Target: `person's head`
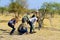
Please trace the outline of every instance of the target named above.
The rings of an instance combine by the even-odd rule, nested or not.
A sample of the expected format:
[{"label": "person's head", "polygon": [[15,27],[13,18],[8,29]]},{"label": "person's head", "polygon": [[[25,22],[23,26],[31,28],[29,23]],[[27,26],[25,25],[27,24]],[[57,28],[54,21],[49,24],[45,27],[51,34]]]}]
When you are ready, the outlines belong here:
[{"label": "person's head", "polygon": [[34,15],[32,15],[32,18],[36,16]]}]

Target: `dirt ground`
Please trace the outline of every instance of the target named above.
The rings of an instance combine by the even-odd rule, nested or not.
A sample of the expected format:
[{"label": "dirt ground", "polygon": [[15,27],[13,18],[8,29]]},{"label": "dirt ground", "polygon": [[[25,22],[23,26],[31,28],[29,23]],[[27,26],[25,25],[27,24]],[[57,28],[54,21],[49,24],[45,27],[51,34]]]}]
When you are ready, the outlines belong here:
[{"label": "dirt ground", "polygon": [[[41,28],[39,31],[37,28],[35,29],[36,33],[33,34],[23,34],[23,35],[18,35],[18,31],[17,31],[18,26],[21,24],[21,18],[20,18],[20,21],[16,24],[15,28],[16,28],[15,32],[13,33],[13,35],[9,35],[9,33],[10,33],[11,29],[7,24],[9,20],[14,17],[11,15],[10,16],[6,16],[4,15],[2,16],[2,15],[0,15],[0,40],[60,40],[60,15],[55,15],[54,18],[52,18],[51,23],[49,19],[46,19],[44,20],[44,27]],[[39,25],[36,23],[35,27],[37,27]],[[28,30],[29,30],[29,27],[28,27]],[[3,20],[3,21],[2,21]],[[52,23],[52,24],[51,24]]]}]

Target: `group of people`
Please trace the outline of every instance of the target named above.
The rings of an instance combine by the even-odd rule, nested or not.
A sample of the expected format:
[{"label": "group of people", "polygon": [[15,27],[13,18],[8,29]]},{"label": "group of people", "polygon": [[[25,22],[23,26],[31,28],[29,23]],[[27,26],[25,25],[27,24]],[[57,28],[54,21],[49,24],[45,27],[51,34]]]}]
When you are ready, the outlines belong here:
[{"label": "group of people", "polygon": [[[34,25],[33,25],[37,20],[38,22],[38,19],[36,15],[35,16],[35,12],[31,17],[29,17],[30,13],[27,13],[26,15],[22,17],[22,23],[19,25],[18,30],[19,34],[21,34],[28,33],[27,27],[24,27],[25,22],[30,25],[30,32],[29,33],[32,33],[30,34],[35,33],[34,29]],[[8,26],[12,28],[12,32],[11,30],[10,35],[12,35],[15,30],[15,27],[14,27],[16,23],[17,23],[19,18],[16,16],[16,17],[11,19],[8,23]]]}]

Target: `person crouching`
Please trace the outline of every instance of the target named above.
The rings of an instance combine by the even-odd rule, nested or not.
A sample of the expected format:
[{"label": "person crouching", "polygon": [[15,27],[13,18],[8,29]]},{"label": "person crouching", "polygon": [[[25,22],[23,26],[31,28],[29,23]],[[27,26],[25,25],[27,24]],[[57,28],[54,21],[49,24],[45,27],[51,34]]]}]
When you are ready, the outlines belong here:
[{"label": "person crouching", "polygon": [[18,17],[16,15],[16,17],[11,19],[8,23],[8,26],[12,28],[12,29],[10,33],[11,36],[14,32],[15,30],[15,29],[14,25],[15,27],[15,25],[18,21]]}]

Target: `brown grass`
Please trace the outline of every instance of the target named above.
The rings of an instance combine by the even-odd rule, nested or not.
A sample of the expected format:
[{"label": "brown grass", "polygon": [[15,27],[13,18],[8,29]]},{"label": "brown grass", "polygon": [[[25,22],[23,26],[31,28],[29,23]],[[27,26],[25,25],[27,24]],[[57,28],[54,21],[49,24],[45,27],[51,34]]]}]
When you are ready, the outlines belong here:
[{"label": "brown grass", "polygon": [[[10,19],[14,17],[12,14],[9,16],[2,15],[4,16],[0,15],[0,21],[2,20],[6,20],[8,21],[4,21],[0,22],[0,36],[0,40],[60,40],[60,15],[55,15],[53,19],[52,17],[52,23],[51,21],[52,25],[52,27],[49,20],[47,19],[44,20],[44,26],[45,27],[41,28],[41,30],[35,29],[36,31],[37,32],[33,34],[29,34],[25,35],[27,34],[22,35],[18,35],[17,29],[18,27],[21,23],[21,21],[20,21],[17,23],[15,27],[16,29],[13,35],[9,35],[9,33],[11,30],[11,29],[7,24]],[[35,27],[37,27],[39,25],[36,23]],[[20,20],[21,20],[21,16],[22,17],[21,15]],[[29,28],[28,29],[29,31]]]}]

